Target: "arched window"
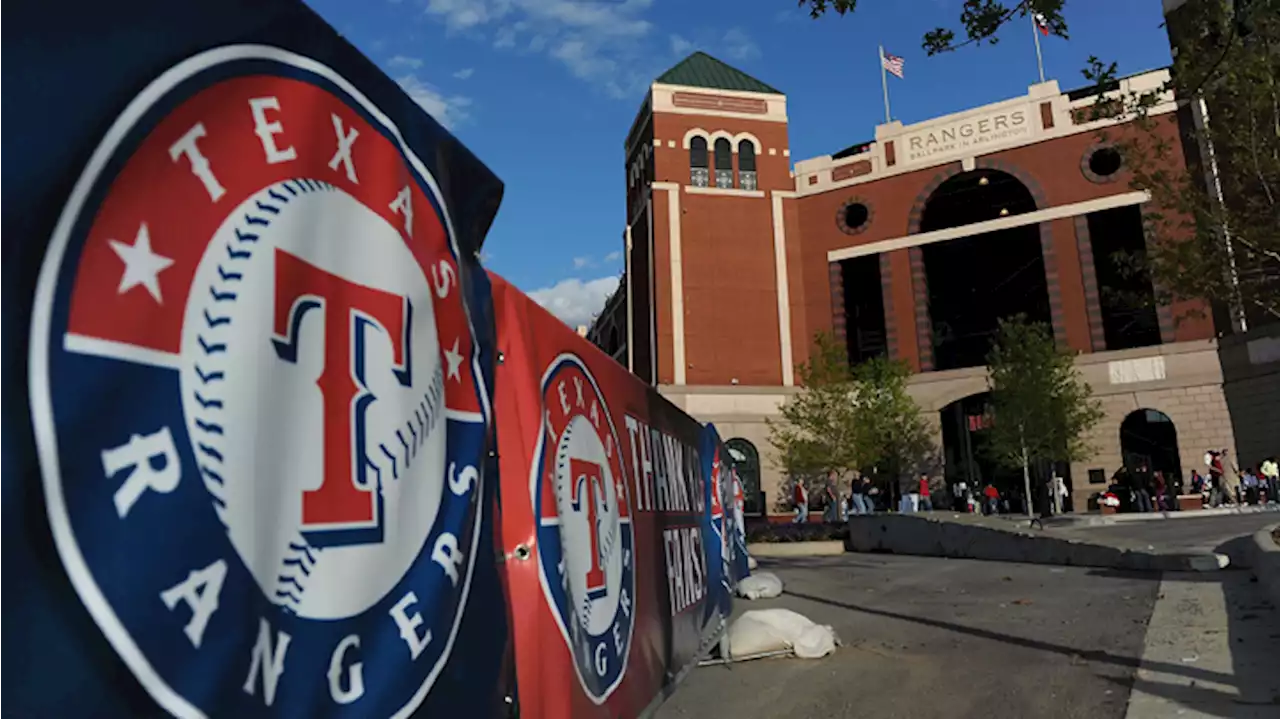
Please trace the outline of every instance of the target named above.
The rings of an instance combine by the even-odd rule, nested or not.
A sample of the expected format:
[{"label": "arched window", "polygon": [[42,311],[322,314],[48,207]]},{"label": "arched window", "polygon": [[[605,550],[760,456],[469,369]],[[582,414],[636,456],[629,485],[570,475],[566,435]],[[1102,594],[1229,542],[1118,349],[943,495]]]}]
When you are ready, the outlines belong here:
[{"label": "arched window", "polygon": [[733,188],[732,146],[730,140],[723,138],[718,138],[714,144],[715,176],[715,185],[719,188]]},{"label": "arched window", "polygon": [[739,187],[745,190],[757,190],[756,160],[754,144],[749,140],[744,139],[738,143],[738,165]]},{"label": "arched window", "polygon": [[690,142],[690,153],[691,185],[698,187],[707,187],[709,183],[708,146],[706,138],[700,137],[693,137]]},{"label": "arched window", "polygon": [[744,514],[751,515],[758,515],[763,513],[765,505],[763,494],[760,487],[760,468],[758,452],[751,442],[743,438],[731,438],[725,444],[727,449],[734,462],[741,481],[744,497]]}]

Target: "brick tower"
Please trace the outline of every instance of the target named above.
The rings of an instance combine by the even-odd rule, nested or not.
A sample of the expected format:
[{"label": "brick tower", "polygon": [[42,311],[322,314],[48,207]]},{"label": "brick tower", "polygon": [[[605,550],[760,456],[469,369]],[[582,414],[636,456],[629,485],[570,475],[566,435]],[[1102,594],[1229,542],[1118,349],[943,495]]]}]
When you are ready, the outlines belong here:
[{"label": "brick tower", "polygon": [[793,384],[794,347],[803,347],[804,328],[793,326],[791,306],[803,303],[799,283],[788,275],[788,255],[798,255],[799,247],[787,246],[788,226],[799,221],[785,206],[794,195],[788,150],[786,98],[780,91],[704,53],[697,51],[660,76],[651,86],[627,137],[627,273],[628,349],[632,370],[642,378],[661,386],[714,385],[778,386]]}]

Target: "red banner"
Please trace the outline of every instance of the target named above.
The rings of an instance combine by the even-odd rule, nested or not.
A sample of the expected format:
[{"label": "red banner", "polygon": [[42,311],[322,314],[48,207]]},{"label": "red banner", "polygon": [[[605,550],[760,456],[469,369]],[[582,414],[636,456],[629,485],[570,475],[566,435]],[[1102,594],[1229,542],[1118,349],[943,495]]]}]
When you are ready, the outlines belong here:
[{"label": "red banner", "polygon": [[496,276],[493,282],[499,357],[496,385],[502,512],[500,545],[504,549],[521,717],[631,717],[653,704],[716,637],[720,626],[709,622],[707,554],[703,544],[704,472],[698,449],[702,427],[517,290]]}]

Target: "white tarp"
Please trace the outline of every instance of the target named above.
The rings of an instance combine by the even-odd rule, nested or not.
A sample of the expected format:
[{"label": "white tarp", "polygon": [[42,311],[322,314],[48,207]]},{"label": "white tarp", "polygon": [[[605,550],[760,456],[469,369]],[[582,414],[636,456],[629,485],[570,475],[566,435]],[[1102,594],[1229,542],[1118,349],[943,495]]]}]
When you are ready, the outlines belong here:
[{"label": "white tarp", "polygon": [[728,631],[728,646],[731,659],[738,659],[778,651],[791,650],[798,658],[820,658],[833,652],[839,641],[832,627],[816,624],[802,615],[787,609],[776,608],[772,609],[748,611],[732,623]]},{"label": "white tarp", "polygon": [[778,597],[782,592],[783,588],[781,580],[774,574],[770,572],[757,572],[741,579],[737,588],[738,595],[749,600]]}]

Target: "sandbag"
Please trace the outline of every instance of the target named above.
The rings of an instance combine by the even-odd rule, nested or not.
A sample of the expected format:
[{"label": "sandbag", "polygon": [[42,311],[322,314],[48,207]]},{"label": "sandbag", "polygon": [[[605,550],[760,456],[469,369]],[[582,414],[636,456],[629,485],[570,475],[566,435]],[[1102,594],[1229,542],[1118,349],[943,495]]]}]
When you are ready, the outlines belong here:
[{"label": "sandbag", "polygon": [[731,624],[726,636],[730,658],[735,659],[776,651],[789,650],[791,647],[786,636],[769,624],[752,617],[753,612],[748,612]]},{"label": "sandbag", "polygon": [[768,572],[759,572],[743,578],[739,583],[737,589],[739,596],[749,600],[778,597],[782,592],[783,588],[781,580],[775,574]]},{"label": "sandbag", "polygon": [[792,650],[798,658],[819,658],[833,652],[839,641],[832,627],[815,624],[806,617],[790,610],[774,609],[748,611],[732,623],[727,634],[730,658],[741,658],[774,651]]}]

